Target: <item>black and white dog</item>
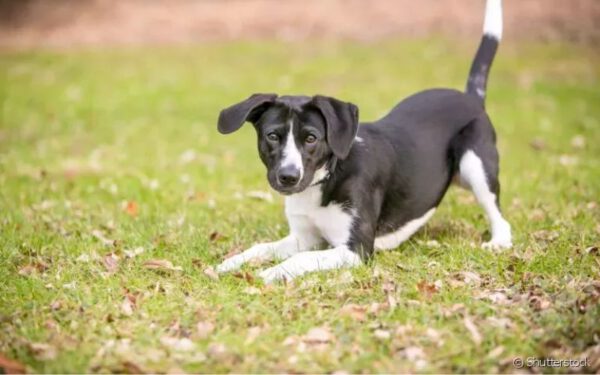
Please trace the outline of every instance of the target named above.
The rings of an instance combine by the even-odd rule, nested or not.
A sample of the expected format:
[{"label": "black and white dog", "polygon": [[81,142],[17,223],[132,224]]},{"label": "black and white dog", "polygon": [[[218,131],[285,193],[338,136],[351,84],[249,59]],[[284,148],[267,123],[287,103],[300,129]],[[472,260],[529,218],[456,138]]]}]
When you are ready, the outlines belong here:
[{"label": "black and white dog", "polygon": [[[411,236],[431,218],[453,180],[471,190],[486,213],[491,227],[491,240],[482,245],[487,249],[511,247],[511,228],[499,210],[499,160],[494,129],[484,108],[484,102],[487,77],[502,34],[502,0],[487,0],[484,34],[471,68],[465,93],[450,89],[432,89],[418,93],[402,101],[380,120],[359,125],[357,106],[327,96],[279,96],[275,94],[256,94],[241,102],[223,110],[218,118],[218,130],[224,134],[235,132],[246,122],[252,123],[257,131],[259,155],[268,170],[267,177],[272,188],[285,195],[285,210],[291,234],[279,241],[255,245],[242,253],[225,260],[217,268],[218,273],[230,271],[253,259],[287,259],[281,263],[259,273],[266,283],[293,278],[308,272],[356,266],[370,258],[375,250],[394,249]],[[330,247],[326,250],[309,251],[327,241]]]}]

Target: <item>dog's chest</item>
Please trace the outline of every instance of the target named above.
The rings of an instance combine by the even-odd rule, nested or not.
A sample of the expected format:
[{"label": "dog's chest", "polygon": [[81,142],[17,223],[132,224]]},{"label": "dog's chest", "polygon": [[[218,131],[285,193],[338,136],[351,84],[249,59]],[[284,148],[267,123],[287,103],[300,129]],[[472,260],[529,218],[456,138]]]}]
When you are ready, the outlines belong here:
[{"label": "dog's chest", "polygon": [[309,231],[322,237],[332,246],[345,245],[349,239],[353,220],[353,214],[343,210],[341,205],[336,203],[331,203],[326,206],[321,206],[322,193],[319,186],[313,186],[300,193],[286,197],[285,201],[286,205],[285,212],[292,231],[298,232],[301,236],[303,231]]}]

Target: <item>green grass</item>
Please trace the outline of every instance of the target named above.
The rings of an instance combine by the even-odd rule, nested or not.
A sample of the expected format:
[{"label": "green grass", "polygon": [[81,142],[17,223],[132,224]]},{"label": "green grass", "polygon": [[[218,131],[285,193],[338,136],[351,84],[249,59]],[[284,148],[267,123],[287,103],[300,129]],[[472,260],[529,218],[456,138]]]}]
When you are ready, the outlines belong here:
[{"label": "green grass", "polygon": [[[210,265],[216,265],[229,251],[286,235],[282,199],[274,194],[274,202],[247,198],[244,191],[269,189],[257,154],[254,132],[249,125],[236,134],[221,137],[215,129],[219,110],[255,92],[327,94],[359,104],[362,120],[376,119],[406,95],[430,86],[463,87],[475,44],[429,40],[362,44],[282,44],[263,42],[229,43],[180,48],[9,53],[0,55],[2,113],[0,136],[0,351],[36,372],[185,371],[288,372],[513,371],[512,358],[576,358],[588,355],[600,336],[600,256],[590,247],[600,245],[600,55],[562,45],[503,45],[491,73],[487,107],[497,129],[501,159],[502,205],[514,231],[514,249],[494,254],[477,247],[488,235],[484,216],[468,192],[452,188],[426,229],[394,251],[377,254],[372,265],[303,277],[291,284],[264,287],[260,281],[227,275],[215,282],[203,272]],[[328,327],[334,338],[322,345],[302,344],[302,337],[313,327]],[[145,268],[145,261],[165,258],[183,270],[162,272]],[[363,313],[359,306],[354,318],[339,312],[346,303],[373,307],[374,313]],[[178,350],[164,337],[190,338],[194,350]],[[110,274],[101,259],[113,252],[119,257],[117,270]],[[129,316],[122,307],[126,295],[137,300]],[[208,336],[198,333],[199,321],[215,326]],[[460,280],[467,270],[480,278],[469,284]],[[140,246],[144,252],[128,260],[125,253]],[[472,321],[481,338],[467,330],[465,320]],[[96,230],[115,243],[106,244],[93,235]],[[384,304],[390,297],[398,303],[394,309],[373,303]],[[246,266],[245,270],[254,276],[261,266]],[[128,202],[135,202],[137,213],[124,209]],[[572,144],[575,136],[583,137],[584,146]]]}]

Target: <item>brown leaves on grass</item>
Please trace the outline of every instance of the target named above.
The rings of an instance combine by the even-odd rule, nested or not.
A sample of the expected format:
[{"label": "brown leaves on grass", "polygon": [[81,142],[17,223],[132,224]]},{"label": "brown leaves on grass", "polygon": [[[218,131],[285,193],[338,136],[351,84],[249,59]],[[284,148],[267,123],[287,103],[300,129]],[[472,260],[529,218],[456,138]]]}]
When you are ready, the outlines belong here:
[{"label": "brown leaves on grass", "polygon": [[0,353],[0,369],[3,373],[10,374],[25,374],[26,370],[25,366],[19,362],[15,360],[10,359],[6,357]]},{"label": "brown leaves on grass", "polygon": [[417,289],[420,293],[423,296],[427,299],[431,298],[440,291],[441,287],[441,282],[439,281],[434,282],[436,283],[430,283],[424,280],[421,280],[417,285]]},{"label": "brown leaves on grass", "polygon": [[55,359],[58,353],[56,348],[52,345],[44,343],[29,343],[29,350],[36,360],[42,361],[46,361]]},{"label": "brown leaves on grass", "polygon": [[18,274],[22,276],[29,276],[35,273],[42,273],[47,270],[49,266],[47,263],[40,259],[36,259],[35,261],[29,264],[23,266],[19,269]]},{"label": "brown leaves on grass", "polygon": [[365,321],[367,318],[367,306],[363,306],[356,304],[345,304],[340,310],[340,315],[342,316],[349,317],[353,320],[361,322]]},{"label": "brown leaves on grass", "polygon": [[144,268],[163,272],[178,271],[183,271],[182,267],[178,266],[174,266],[170,261],[163,259],[152,259],[144,262],[143,266]]},{"label": "brown leaves on grass", "polygon": [[219,276],[212,266],[207,266],[203,271],[204,274],[212,280],[215,281],[219,280]]},{"label": "brown leaves on grass", "polygon": [[123,203],[123,211],[128,215],[131,217],[136,217],[138,214],[139,209],[138,208],[138,204],[134,201],[128,201]]},{"label": "brown leaves on grass", "polygon": [[469,332],[472,338],[473,342],[477,345],[482,344],[480,343],[484,340],[483,339],[477,327],[474,323],[469,316],[465,316],[463,320],[463,323],[465,327]]},{"label": "brown leaves on grass", "polygon": [[222,240],[226,238],[226,236],[221,233],[217,231],[212,231],[209,236],[209,240],[212,242],[216,242]]},{"label": "brown leaves on grass", "polygon": [[313,345],[329,343],[335,340],[335,336],[332,334],[331,330],[327,327],[316,327],[311,329],[302,337],[302,341],[308,344]]},{"label": "brown leaves on grass", "polygon": [[112,253],[111,253],[104,256],[102,262],[107,271],[111,274],[115,273],[118,269],[119,265],[119,258],[116,254]]}]

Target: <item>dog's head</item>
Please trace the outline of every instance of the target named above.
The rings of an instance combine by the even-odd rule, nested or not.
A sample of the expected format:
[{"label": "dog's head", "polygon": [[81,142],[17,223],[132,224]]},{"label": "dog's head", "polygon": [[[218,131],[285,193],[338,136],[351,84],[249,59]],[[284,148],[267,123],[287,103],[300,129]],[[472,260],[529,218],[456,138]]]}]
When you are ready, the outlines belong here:
[{"label": "dog's head", "polygon": [[289,194],[301,192],[318,179],[315,175],[318,170],[325,167],[326,163],[334,157],[341,160],[347,158],[358,129],[358,108],[353,104],[323,96],[278,96],[274,94],[256,94],[243,101],[221,111],[218,122],[218,130],[224,135],[238,130],[246,121],[252,123],[257,131],[259,155],[266,167],[268,180],[271,186],[280,193]]}]

